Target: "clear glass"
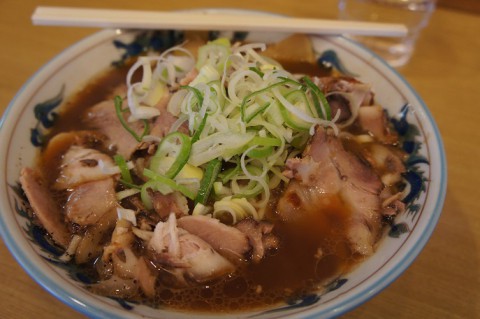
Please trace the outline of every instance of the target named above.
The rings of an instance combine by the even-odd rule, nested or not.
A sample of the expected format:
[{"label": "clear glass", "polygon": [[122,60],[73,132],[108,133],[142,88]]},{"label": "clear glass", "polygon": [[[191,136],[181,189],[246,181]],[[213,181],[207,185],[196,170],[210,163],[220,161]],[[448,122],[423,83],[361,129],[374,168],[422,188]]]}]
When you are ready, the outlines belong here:
[{"label": "clear glass", "polygon": [[403,37],[380,37],[358,36],[352,36],[350,37],[358,41],[374,51],[387,61],[391,66],[398,67],[405,65],[409,60],[414,50],[415,43],[421,31],[428,23],[429,19],[435,8],[436,0],[339,0],[338,6],[339,10],[339,18],[345,20],[365,21],[372,22],[401,23],[407,26],[408,30],[407,36]]}]

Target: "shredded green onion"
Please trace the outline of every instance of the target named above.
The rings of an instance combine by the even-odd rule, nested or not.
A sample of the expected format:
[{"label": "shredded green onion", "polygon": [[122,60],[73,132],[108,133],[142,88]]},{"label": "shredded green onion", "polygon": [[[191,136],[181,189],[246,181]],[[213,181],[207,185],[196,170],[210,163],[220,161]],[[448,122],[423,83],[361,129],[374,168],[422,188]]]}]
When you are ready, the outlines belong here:
[{"label": "shredded green onion", "polygon": [[186,86],[181,86],[182,89],[185,89],[190,91],[193,92],[197,100],[198,105],[198,109],[200,109],[202,107],[204,99],[201,92],[196,88],[192,86],[184,85]]},{"label": "shredded green onion", "polygon": [[123,127],[139,142],[141,142],[143,137],[144,136],[148,133],[149,129],[149,124],[147,120],[143,120],[144,124],[144,130],[140,136],[131,128],[125,120],[122,113],[126,110],[122,110],[123,100],[120,96],[115,96],[114,101],[116,112],[118,118]]},{"label": "shredded green onion", "polygon": [[[187,162],[189,158],[192,146],[190,137],[180,132],[172,132],[162,139],[154,156],[151,161],[150,169],[156,172],[164,174],[167,178],[173,179],[182,169]],[[167,168],[168,163],[164,159],[167,157],[173,157],[174,159],[173,163]]]},{"label": "shredded green onion", "polygon": [[208,42],[207,44],[199,48],[198,53],[198,57],[196,66],[198,70],[205,65],[213,65],[219,72],[223,72],[224,68],[229,56],[231,55],[231,46],[230,41],[226,38],[220,38],[213,41]]},{"label": "shredded green onion", "polygon": [[196,142],[200,137],[200,136],[203,131],[205,127],[208,115],[208,113],[206,113],[201,122],[199,126],[192,137],[191,142],[192,144]]},{"label": "shredded green onion", "polygon": [[[297,130],[303,131],[307,131],[311,128],[311,123],[305,122],[289,112],[287,110],[282,104],[280,108],[283,118],[286,124],[290,127]],[[307,96],[303,90],[296,90],[288,93],[284,98],[295,106],[299,105],[303,105],[302,110],[303,111],[310,115],[312,115],[309,102]]]},{"label": "shredded green onion", "polygon": [[156,187],[158,183],[154,181],[147,181],[141,188],[140,195],[143,203],[147,209],[152,209],[153,207],[152,201],[148,192],[148,189],[156,190]]},{"label": "shredded green onion", "polygon": [[316,108],[317,114],[322,118],[327,120],[331,120],[331,109],[329,104],[325,96],[309,77],[306,76],[302,78],[302,79],[311,90],[313,94],[312,97],[314,100],[314,104]]},{"label": "shredded green onion", "polygon": [[131,183],[128,182],[122,179],[118,180],[125,186],[129,188],[136,189],[141,189],[141,186]]},{"label": "shredded green onion", "polygon": [[201,182],[199,191],[195,199],[195,204],[200,203],[205,205],[208,200],[211,191],[214,183],[221,169],[222,165],[222,161],[218,159],[214,159],[208,163],[205,172],[204,176]]},{"label": "shredded green onion", "polygon": [[118,167],[119,167],[122,180],[129,184],[133,184],[133,180],[128,167],[127,163],[125,159],[122,155],[118,154],[114,156],[114,160]]},{"label": "shredded green onion", "polygon": [[239,161],[240,160],[238,160],[235,167],[229,168],[219,173],[219,177],[221,180],[222,184],[226,184],[228,182],[241,171],[241,167]]},{"label": "shredded green onion", "polygon": [[[272,88],[286,84],[288,81],[284,79],[276,83],[270,85],[262,89],[253,92],[248,95],[244,98],[240,107],[241,110],[242,120],[243,121],[247,123],[251,121],[254,117],[260,113],[260,111],[255,112],[249,116],[247,118],[246,111],[246,110],[248,102],[251,102],[253,98],[263,93],[270,91]],[[262,111],[267,107],[271,104],[270,103],[266,103],[261,107]]]},{"label": "shredded green onion", "polygon": [[264,74],[264,72],[263,72],[257,67],[250,67],[249,69],[253,71],[259,75],[259,76],[263,78]]},{"label": "shredded green onion", "polygon": [[[195,195],[191,190],[184,186],[176,183],[175,181],[169,178],[156,173],[153,171],[146,168],[145,168],[143,172],[144,176],[150,179],[150,181],[158,182],[160,185],[164,185],[171,189],[175,191],[179,191],[184,195],[189,198],[193,200],[195,199]],[[151,185],[156,185],[152,183]]]}]

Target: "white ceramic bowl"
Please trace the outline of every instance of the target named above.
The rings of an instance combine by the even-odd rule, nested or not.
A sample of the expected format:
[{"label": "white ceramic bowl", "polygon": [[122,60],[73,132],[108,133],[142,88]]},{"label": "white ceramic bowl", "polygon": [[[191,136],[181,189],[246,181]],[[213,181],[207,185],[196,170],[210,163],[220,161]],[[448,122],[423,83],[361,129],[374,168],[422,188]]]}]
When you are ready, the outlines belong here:
[{"label": "white ceramic bowl", "polygon": [[[362,81],[372,84],[377,102],[386,108],[390,115],[394,115],[400,127],[406,130],[409,142],[405,146],[414,149],[409,160],[410,165],[411,199],[406,213],[397,217],[392,228],[386,230],[385,235],[375,254],[344,277],[330,284],[326,292],[309,296],[291,305],[287,305],[268,311],[230,315],[221,315],[221,318],[320,318],[337,316],[357,306],[381,291],[403,272],[420,252],[430,236],[440,215],[444,199],[446,186],[446,162],[440,135],[432,117],[422,100],[401,76],[371,52],[351,41],[341,37],[318,37],[314,39],[315,50],[323,60],[343,72],[354,74]],[[71,271],[57,263],[56,251],[42,241],[42,235],[24,214],[18,187],[19,172],[22,166],[32,165],[37,149],[35,144],[45,131],[60,101],[73,93],[101,70],[105,69],[114,61],[118,61],[126,51],[125,47],[116,47],[113,41],[118,40],[127,45],[128,49],[135,50],[132,40],[139,33],[105,30],[83,40],[64,51],[38,71],[24,86],[10,104],[1,121],[0,140],[0,228],[5,243],[23,268],[44,288],[71,307],[91,317],[112,318],[188,318],[187,314],[133,304],[91,294],[84,287],[84,283]],[[249,40],[269,42],[281,35],[248,34]],[[212,314],[195,317],[213,318]]]}]

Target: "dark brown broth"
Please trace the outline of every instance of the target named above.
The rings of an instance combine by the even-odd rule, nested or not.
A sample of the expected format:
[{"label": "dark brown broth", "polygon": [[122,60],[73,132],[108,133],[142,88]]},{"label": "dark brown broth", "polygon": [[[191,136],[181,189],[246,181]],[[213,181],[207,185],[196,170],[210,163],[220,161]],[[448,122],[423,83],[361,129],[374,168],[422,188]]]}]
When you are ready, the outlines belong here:
[{"label": "dark brown broth", "polygon": [[[275,224],[274,233],[279,236],[281,243],[280,248],[257,264],[253,263],[249,264],[223,280],[205,285],[181,289],[173,289],[165,287],[159,289],[155,304],[167,305],[171,308],[194,311],[236,312],[244,310],[260,309],[299,298],[321,289],[321,285],[325,284],[346,272],[362,258],[354,255],[348,246],[345,235],[346,224],[350,214],[337,196],[333,196],[329,199],[330,203],[320,215],[317,211],[308,211],[294,222],[285,223],[276,219],[274,211],[268,213],[267,218]],[[323,254],[322,258],[317,258],[319,251]]]},{"label": "dark brown broth", "polygon": [[[277,251],[257,264],[249,264],[221,281],[200,286],[180,289],[174,289],[158,285],[156,300],[152,302],[156,306],[164,305],[177,309],[193,311],[235,312],[267,307],[316,291],[319,285],[347,271],[358,261],[358,257],[353,256],[345,238],[344,230],[350,213],[338,197],[332,197],[330,205],[320,214],[316,211],[309,211],[293,223],[284,223],[276,219],[273,209],[268,215],[268,219],[275,224],[274,233],[279,236],[281,244]],[[51,132],[50,137],[62,132],[88,129],[88,125],[83,120],[87,108],[109,97],[114,89],[124,81],[127,68],[112,69],[91,82],[78,94],[68,101],[60,120]],[[41,167],[48,172],[52,172],[49,180],[53,183],[53,178],[61,159],[61,153],[64,147],[60,147],[57,154],[41,160]],[[313,70],[318,71],[318,67],[307,68],[302,64],[296,68],[292,64],[288,70],[306,73]],[[324,257],[320,259],[315,257],[320,250]],[[94,269],[90,269],[85,272],[92,274]],[[145,300],[146,303],[152,304],[151,300]],[[322,75],[327,71],[323,70]]]},{"label": "dark brown broth", "polygon": [[111,67],[107,72],[102,74],[89,83],[78,93],[66,102],[61,115],[61,120],[57,122],[50,132],[49,137],[51,137],[61,132],[65,132],[85,129],[86,124],[84,120],[85,112],[89,107],[105,100],[110,97],[115,88],[124,83],[125,83],[126,75],[128,71],[128,67],[118,68]]}]

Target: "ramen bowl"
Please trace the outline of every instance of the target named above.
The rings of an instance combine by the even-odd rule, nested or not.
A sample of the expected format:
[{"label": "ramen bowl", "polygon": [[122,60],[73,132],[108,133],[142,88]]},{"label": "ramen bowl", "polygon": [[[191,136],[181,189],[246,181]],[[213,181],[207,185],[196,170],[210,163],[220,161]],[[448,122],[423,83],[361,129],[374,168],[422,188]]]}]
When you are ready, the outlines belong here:
[{"label": "ramen bowl", "polygon": [[[49,243],[41,229],[30,220],[26,212],[25,199],[19,184],[20,168],[33,165],[44,136],[56,119],[63,102],[91,79],[113,64],[119,64],[146,49],[173,41],[179,32],[160,33],[136,31],[104,30],[85,39],[67,49],[48,63],[31,78],[19,92],[9,106],[2,119],[0,135],[0,213],[0,225],[3,239],[11,252],[28,274],[49,292],[74,309],[92,318],[190,318],[192,313],[143,305],[116,298],[108,298],[93,294],[86,287],[88,283],[82,275],[59,260],[61,252]],[[312,37],[313,46],[319,62],[341,74],[354,77],[372,85],[377,103],[386,109],[403,140],[403,147],[408,155],[408,172],[404,175],[407,185],[405,200],[407,210],[395,218],[394,222],[386,228],[375,253],[357,266],[349,273],[333,279],[319,291],[271,308],[232,314],[224,313],[194,313],[196,318],[322,318],[335,317],[352,309],[377,294],[399,276],[412,262],[421,251],[433,231],[441,212],[445,194],[446,180],[446,163],[441,138],[435,123],[427,107],[415,91],[399,74],[373,53],[347,38],[333,36],[323,37]],[[245,39],[249,41],[271,42],[282,39],[286,35],[254,33],[226,33],[221,36]]]}]

